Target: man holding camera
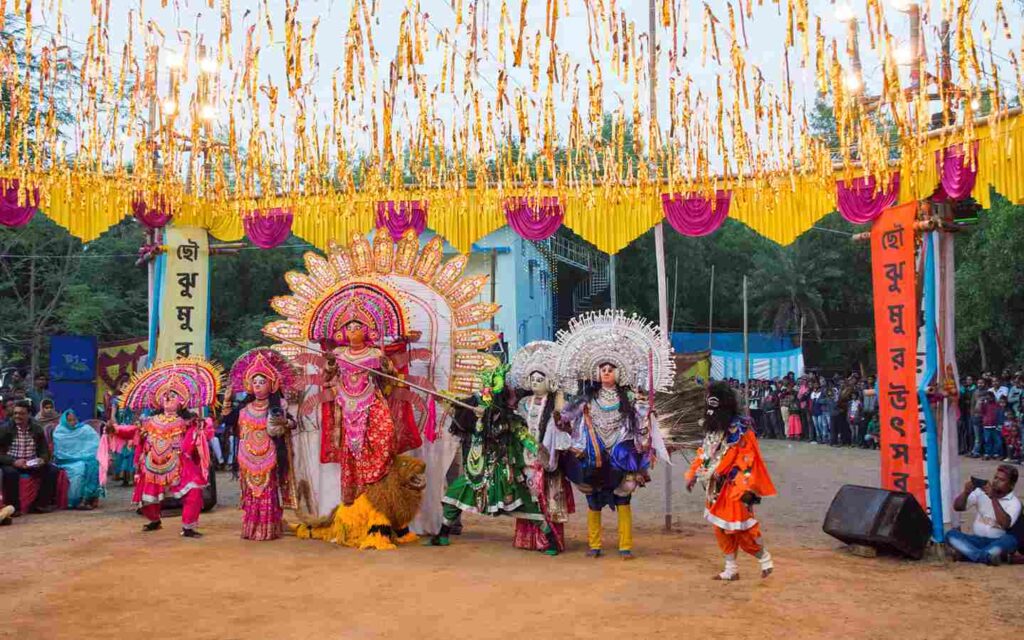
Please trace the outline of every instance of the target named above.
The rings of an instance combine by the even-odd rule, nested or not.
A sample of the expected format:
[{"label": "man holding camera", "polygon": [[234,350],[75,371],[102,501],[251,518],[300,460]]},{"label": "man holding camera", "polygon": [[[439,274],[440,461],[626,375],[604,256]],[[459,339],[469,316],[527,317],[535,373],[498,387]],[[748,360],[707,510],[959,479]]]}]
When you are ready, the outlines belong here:
[{"label": "man holding camera", "polygon": [[954,501],[953,507],[955,511],[962,512],[973,506],[978,513],[973,523],[973,534],[965,534],[956,528],[947,533],[947,544],[954,559],[999,566],[1018,548],[1017,538],[1009,531],[1020,515],[1022,507],[1020,500],[1012,493],[1018,478],[1018,470],[1013,466],[1004,463],[998,467],[992,481],[979,481],[973,478],[969,480]]}]

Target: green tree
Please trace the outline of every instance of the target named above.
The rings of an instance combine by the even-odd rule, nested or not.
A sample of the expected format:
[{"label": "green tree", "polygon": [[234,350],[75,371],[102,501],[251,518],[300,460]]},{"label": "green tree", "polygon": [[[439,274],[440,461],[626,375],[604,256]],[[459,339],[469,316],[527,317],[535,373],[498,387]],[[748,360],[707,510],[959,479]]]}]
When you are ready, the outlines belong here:
[{"label": "green tree", "polygon": [[979,216],[978,226],[966,237],[958,238],[956,251],[957,339],[958,363],[963,371],[981,371],[983,364],[990,370],[998,370],[1004,367],[1019,367],[1024,360],[1024,342],[1020,339],[1024,332],[1024,259],[1024,207],[1011,205],[1004,197],[993,197],[992,208]]}]

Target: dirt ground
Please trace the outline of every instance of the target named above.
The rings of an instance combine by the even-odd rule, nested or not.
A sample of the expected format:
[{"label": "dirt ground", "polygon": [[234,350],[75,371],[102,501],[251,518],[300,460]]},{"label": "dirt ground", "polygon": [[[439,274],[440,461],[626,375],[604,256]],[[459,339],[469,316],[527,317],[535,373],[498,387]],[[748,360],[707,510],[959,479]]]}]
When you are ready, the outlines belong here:
[{"label": "dirt ground", "polygon": [[[615,514],[605,513],[605,547],[614,553],[598,560],[585,558],[585,503],[568,526],[569,551],[555,558],[511,548],[512,521],[466,517],[466,531],[447,548],[405,547],[393,552],[364,552],[290,537],[267,544],[239,540],[240,513],[233,507],[238,495],[227,475],[219,476],[222,507],[202,517],[203,540],[182,540],[172,518],[163,531],[143,535],[141,519],[128,508],[128,490],[115,487],[101,510],[22,517],[0,532],[4,559],[0,587],[0,636],[25,640],[48,638],[485,638],[539,637],[728,638],[982,638],[1014,631],[1024,599],[1016,584],[1024,575],[1024,566],[995,568],[930,561],[914,562],[888,558],[865,559],[851,555],[819,528],[830,501],[842,483],[877,483],[878,453],[767,441],[763,449],[781,495],[759,508],[767,543],[775,558],[776,574],[761,581],[753,558],[740,558],[742,581],[726,584],[709,580],[722,566],[710,529],[700,520],[701,500],[682,488],[682,459],[673,470],[674,531],[663,533],[663,468],[635,501],[635,562],[615,558]],[[996,464],[964,459],[964,474],[990,476]]]}]

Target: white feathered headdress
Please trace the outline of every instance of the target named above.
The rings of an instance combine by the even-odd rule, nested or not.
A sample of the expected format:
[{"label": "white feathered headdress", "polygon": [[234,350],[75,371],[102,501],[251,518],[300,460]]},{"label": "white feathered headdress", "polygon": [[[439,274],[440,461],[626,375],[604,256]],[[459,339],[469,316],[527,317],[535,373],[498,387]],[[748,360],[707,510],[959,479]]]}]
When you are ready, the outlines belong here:
[{"label": "white feathered headdress", "polygon": [[560,349],[557,343],[549,341],[533,341],[521,347],[512,360],[509,381],[513,388],[520,389],[529,389],[529,377],[531,373],[536,372],[542,373],[553,386],[558,384],[559,380],[558,366]]},{"label": "white feathered headdress", "polygon": [[561,350],[558,373],[563,388],[570,389],[579,381],[593,381],[598,379],[598,368],[603,362],[616,366],[619,384],[648,391],[668,389],[673,384],[675,369],[671,345],[657,326],[635,315],[627,316],[621,309],[581,314],[570,321],[568,330],[558,332],[557,343]]}]

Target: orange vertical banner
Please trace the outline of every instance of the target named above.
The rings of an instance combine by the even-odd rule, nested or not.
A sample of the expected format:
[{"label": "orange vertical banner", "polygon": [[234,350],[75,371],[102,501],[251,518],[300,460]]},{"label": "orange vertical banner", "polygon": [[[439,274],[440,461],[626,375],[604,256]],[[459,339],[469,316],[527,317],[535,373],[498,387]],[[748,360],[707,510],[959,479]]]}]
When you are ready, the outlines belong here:
[{"label": "orange vertical banner", "polygon": [[926,507],[923,455],[918,415],[918,399],[915,366],[918,334],[914,226],[918,203],[913,202],[885,210],[874,223],[871,230],[871,253],[880,421],[882,488],[910,492],[922,507]]}]

